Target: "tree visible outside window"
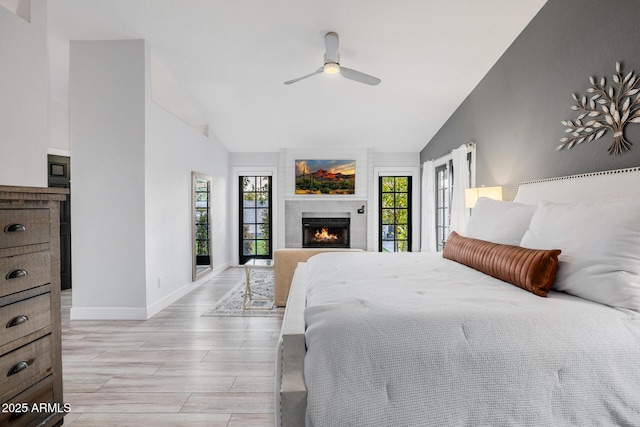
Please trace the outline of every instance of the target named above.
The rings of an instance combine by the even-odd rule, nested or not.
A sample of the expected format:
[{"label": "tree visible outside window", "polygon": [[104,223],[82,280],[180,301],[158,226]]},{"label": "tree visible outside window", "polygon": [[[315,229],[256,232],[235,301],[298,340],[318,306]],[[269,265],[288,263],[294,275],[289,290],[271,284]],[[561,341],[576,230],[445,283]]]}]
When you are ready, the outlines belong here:
[{"label": "tree visible outside window", "polygon": [[381,252],[411,252],[411,176],[382,176],[379,178],[380,200],[380,222],[379,226],[380,238],[380,243],[379,247]]},{"label": "tree visible outside window", "polygon": [[241,199],[241,239],[240,262],[243,263],[252,258],[271,258],[271,252],[272,248],[271,239],[271,176],[240,176]]}]

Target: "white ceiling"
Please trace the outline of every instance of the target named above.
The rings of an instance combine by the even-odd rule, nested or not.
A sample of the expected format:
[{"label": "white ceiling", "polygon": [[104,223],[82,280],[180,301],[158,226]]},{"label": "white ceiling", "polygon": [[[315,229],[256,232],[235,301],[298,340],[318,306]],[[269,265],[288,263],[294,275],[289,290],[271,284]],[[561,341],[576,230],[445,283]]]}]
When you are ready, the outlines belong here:
[{"label": "white ceiling", "polygon": [[[333,147],[371,148],[377,151],[412,152],[420,151],[541,8],[547,0],[322,0],[48,0],[48,29],[50,38],[51,96],[59,102],[68,103],[68,40],[146,39],[151,50],[154,97],[158,103],[193,125],[209,124],[210,129],[231,152],[258,152],[277,151],[282,148]],[[285,87],[283,82],[315,71],[323,63],[324,33],[334,31],[340,35],[341,65],[381,78],[379,86],[370,86],[335,76],[321,74]]]}]

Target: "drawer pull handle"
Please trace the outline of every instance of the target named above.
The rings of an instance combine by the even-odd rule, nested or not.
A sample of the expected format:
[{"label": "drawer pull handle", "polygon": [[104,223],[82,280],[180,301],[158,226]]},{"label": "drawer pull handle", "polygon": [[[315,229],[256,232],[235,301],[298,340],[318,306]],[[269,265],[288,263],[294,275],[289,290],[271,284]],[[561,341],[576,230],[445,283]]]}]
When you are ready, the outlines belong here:
[{"label": "drawer pull handle", "polygon": [[25,225],[17,223],[7,225],[4,229],[5,234],[6,233],[21,232],[25,232],[27,229]]},{"label": "drawer pull handle", "polygon": [[29,320],[27,316],[25,315],[20,315],[18,316],[17,316],[12,319],[7,323],[6,328],[9,328],[17,326],[25,323]]},{"label": "drawer pull handle", "polygon": [[16,279],[18,278],[25,277],[29,274],[28,273],[25,269],[17,269],[10,271],[6,276],[6,280]]},{"label": "drawer pull handle", "polygon": [[28,362],[24,361],[22,361],[17,363],[8,371],[7,376],[8,377],[9,377],[18,373],[28,368],[29,366]]}]

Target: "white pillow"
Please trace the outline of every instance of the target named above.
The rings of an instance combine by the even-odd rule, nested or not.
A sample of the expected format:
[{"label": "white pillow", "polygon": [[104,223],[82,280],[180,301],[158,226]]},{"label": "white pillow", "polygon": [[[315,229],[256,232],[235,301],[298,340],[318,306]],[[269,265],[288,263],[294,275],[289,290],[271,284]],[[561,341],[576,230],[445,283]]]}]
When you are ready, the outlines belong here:
[{"label": "white pillow", "polygon": [[553,288],[593,301],[612,306],[640,310],[640,199],[631,198],[593,203],[562,204],[547,202],[540,203],[521,242],[521,246],[536,249],[561,249],[558,270]]},{"label": "white pillow", "polygon": [[536,209],[536,205],[531,205],[506,201],[502,201],[481,197],[477,201],[467,226],[465,236],[501,244],[505,244],[518,246],[529,225],[531,219]]}]

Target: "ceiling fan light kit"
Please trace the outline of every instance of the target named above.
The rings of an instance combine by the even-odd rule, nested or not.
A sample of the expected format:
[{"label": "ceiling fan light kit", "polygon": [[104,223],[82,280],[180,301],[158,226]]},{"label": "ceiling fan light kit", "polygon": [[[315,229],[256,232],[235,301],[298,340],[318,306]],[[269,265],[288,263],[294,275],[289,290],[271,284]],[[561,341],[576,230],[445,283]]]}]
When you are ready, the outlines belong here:
[{"label": "ceiling fan light kit", "polygon": [[339,64],[335,63],[325,63],[323,67],[323,69],[324,73],[329,74],[336,74],[340,72],[340,68]]},{"label": "ceiling fan light kit", "polygon": [[339,41],[338,34],[334,32],[328,32],[325,36],[325,46],[324,65],[314,72],[304,76],[284,82],[285,85],[288,85],[323,72],[327,74],[336,74],[340,73],[344,78],[371,85],[376,85],[380,83],[380,79],[364,73],[341,66],[339,60],[340,57],[338,49],[339,45]]}]

